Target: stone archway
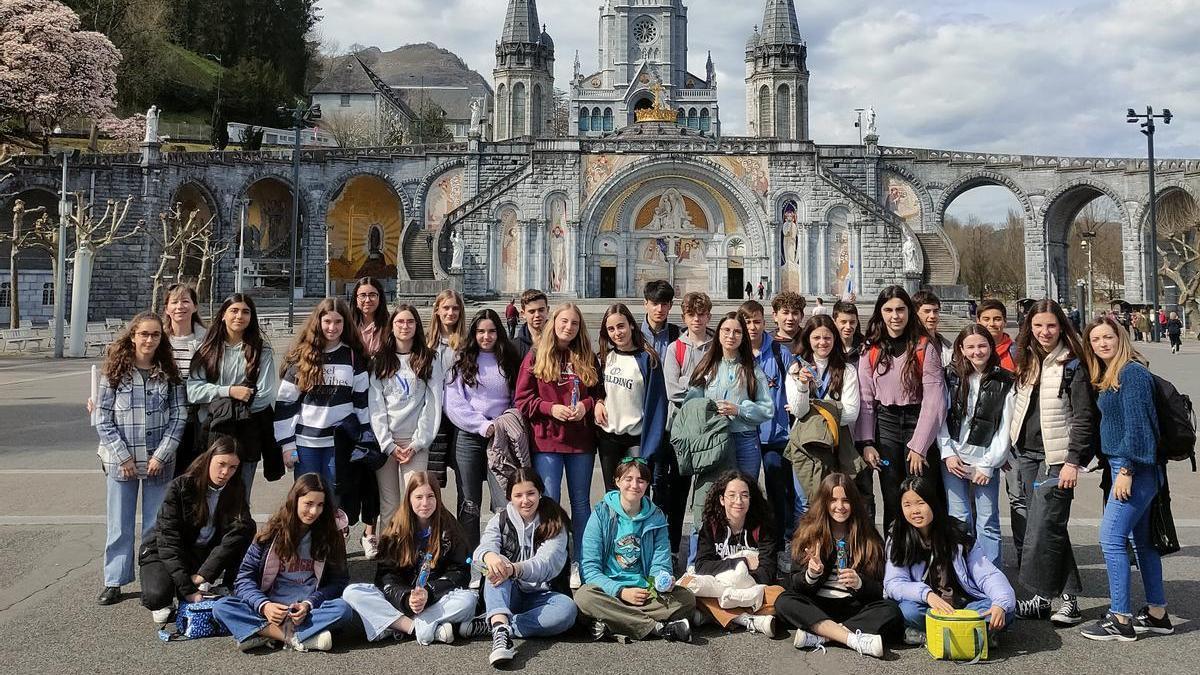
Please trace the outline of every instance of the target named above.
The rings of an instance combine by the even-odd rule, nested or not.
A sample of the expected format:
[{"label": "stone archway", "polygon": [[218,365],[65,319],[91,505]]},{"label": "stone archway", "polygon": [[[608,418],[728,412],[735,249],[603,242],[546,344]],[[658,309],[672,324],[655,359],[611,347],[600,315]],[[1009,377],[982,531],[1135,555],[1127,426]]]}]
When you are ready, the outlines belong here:
[{"label": "stone archway", "polygon": [[357,174],[348,178],[331,197],[326,215],[326,227],[329,239],[329,273],[334,295],[340,295],[359,278],[368,276],[380,279],[387,284],[396,278],[398,257],[405,213],[402,201],[391,183],[374,174]]},{"label": "stone archway", "polygon": [[[293,194],[290,181],[278,176],[268,174],[256,177],[246,183],[240,193],[248,201],[245,210],[245,228],[243,238],[243,251],[247,276],[244,287],[254,289],[265,288],[288,289],[292,260]],[[295,240],[298,249],[295,253],[298,269],[294,270],[298,288],[303,286],[305,207],[302,202]]]},{"label": "stone archway", "polygon": [[[1070,238],[1072,226],[1080,212],[1094,200],[1106,197],[1115,205],[1120,215],[1123,232],[1129,230],[1129,217],[1119,195],[1110,187],[1097,181],[1081,178],[1062,185],[1047,196],[1040,221],[1045,239],[1045,258],[1046,296],[1061,302],[1070,302],[1075,284],[1069,273]],[[1140,266],[1140,252],[1133,252],[1122,245],[1126,261],[1126,278],[1129,278],[1130,257],[1138,258],[1135,264]],[[1123,233],[1123,241],[1127,238]]]}]

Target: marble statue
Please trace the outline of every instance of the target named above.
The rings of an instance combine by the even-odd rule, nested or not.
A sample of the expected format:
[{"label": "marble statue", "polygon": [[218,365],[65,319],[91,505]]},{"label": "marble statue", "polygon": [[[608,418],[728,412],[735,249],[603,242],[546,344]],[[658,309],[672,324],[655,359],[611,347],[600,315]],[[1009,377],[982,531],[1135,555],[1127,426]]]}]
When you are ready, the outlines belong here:
[{"label": "marble statue", "polygon": [[904,272],[910,274],[920,274],[922,271],[918,256],[917,243],[914,237],[906,234],[902,246],[902,255]]},{"label": "marble statue", "polygon": [[145,116],[146,120],[146,130],[144,140],[145,143],[157,143],[159,140],[158,128],[159,130],[159,110],[156,105],[152,105],[148,110]]},{"label": "marble statue", "polygon": [[682,194],[675,188],[668,188],[660,198],[652,219],[649,225],[649,229],[674,230],[687,230],[693,228],[693,221],[687,210]]},{"label": "marble statue", "polygon": [[463,239],[456,228],[452,233],[450,239],[452,247],[452,253],[451,270],[462,270],[465,249],[465,245]]},{"label": "marble statue", "polygon": [[470,129],[469,131],[471,135],[480,135],[482,132],[482,104],[480,99],[476,98],[471,100],[470,107]]},{"label": "marble statue", "polygon": [[877,135],[876,118],[876,112],[873,106],[868,108],[867,115],[867,131],[868,135]]}]

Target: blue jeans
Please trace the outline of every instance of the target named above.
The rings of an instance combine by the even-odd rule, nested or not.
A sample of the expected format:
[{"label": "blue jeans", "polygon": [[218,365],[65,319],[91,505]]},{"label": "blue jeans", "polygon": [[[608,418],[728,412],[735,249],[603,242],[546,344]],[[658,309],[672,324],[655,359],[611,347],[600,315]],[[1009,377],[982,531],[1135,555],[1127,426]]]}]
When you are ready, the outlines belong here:
[{"label": "blue jeans", "polygon": [[[237,642],[241,643],[256,635],[269,624],[267,619],[248,603],[237,596],[226,596],[217,600],[213,610],[214,615],[231,633]],[[332,599],[325,602],[311,611],[302,623],[296,628],[295,635],[302,642],[326,630],[337,630],[353,619],[353,611],[342,599]]]},{"label": "blue jeans", "polygon": [[[342,599],[361,618],[368,641],[376,641],[388,635],[391,625],[403,615],[383,594],[379,588],[370,583],[356,583],[346,587]],[[438,626],[444,623],[457,624],[474,617],[477,603],[477,593],[463,589],[454,589],[439,598],[433,603],[425,607],[421,613],[413,617],[413,634],[420,645],[432,644]]]},{"label": "blue jeans", "polygon": [[763,459],[758,430],[741,432],[730,432],[730,440],[734,447],[735,461],[737,468],[757,481],[760,471],[760,467]]},{"label": "blue jeans", "polygon": [[949,472],[944,462],[939,462],[945,488],[949,515],[966,524],[968,532],[976,537],[976,543],[998,569],[1003,569],[1001,558],[1001,538],[999,504],[999,487],[1003,480],[999,470],[994,470],[991,478],[987,484],[982,486],[973,484],[971,480],[961,478]]},{"label": "blue jeans", "polygon": [[250,504],[251,495],[257,469],[259,462],[243,462],[241,465],[242,477],[245,490],[245,496],[247,504]]},{"label": "blue jeans", "polygon": [[308,473],[319,473],[331,492],[326,495],[326,507],[333,505],[335,481],[336,480],[335,461],[336,452],[334,447],[320,448],[314,448],[298,447],[298,460],[294,467],[294,477],[297,478]]},{"label": "blue jeans", "polygon": [[572,599],[565,595],[547,590],[528,592],[514,585],[511,579],[507,579],[497,587],[484,580],[482,585],[488,621],[495,616],[507,616],[516,637],[525,638],[558,635],[573,627],[578,609]]},{"label": "blue jeans", "polygon": [[547,497],[561,503],[561,484],[565,470],[571,505],[570,509],[573,533],[572,552],[572,560],[578,562],[581,558],[582,540],[591,509],[590,502],[590,488],[596,455],[591,452],[569,454],[565,453],[550,453],[534,452],[533,457],[533,466],[545,484]]},{"label": "blue jeans", "polygon": [[[905,600],[898,603],[906,627],[916,629],[924,634],[926,626],[925,614],[930,608],[928,604]],[[987,613],[994,604],[992,600],[985,598],[968,602],[964,608],[974,610],[983,615]],[[1004,630],[1008,629],[1012,624],[1015,618],[1015,612],[1006,612]]]},{"label": "blue jeans", "polygon": [[153,526],[170,481],[170,475],[152,479],[135,479],[119,481],[110,476],[106,477],[107,494],[106,499],[106,540],[103,571],[104,585],[114,587],[132,583],[135,577],[135,534],[139,488],[141,492],[141,512],[142,516],[141,535],[143,540]]},{"label": "blue jeans", "polygon": [[[1130,464],[1134,471],[1130,499],[1124,502],[1116,500],[1111,493],[1105,506],[1100,526],[1099,541],[1105,560],[1109,582],[1111,613],[1127,616],[1131,614],[1129,593],[1130,571],[1125,542],[1131,538],[1143,583],[1147,604],[1154,607],[1166,607],[1160,554],[1150,543],[1149,507],[1161,484],[1160,467]],[[1117,470],[1110,467],[1114,483],[1117,476]]]}]

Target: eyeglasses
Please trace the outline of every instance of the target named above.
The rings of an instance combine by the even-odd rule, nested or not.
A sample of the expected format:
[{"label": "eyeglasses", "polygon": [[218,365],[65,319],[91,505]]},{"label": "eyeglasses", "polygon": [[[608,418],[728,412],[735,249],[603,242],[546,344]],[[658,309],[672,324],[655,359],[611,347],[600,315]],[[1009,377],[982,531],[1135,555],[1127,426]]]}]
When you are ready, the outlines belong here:
[{"label": "eyeglasses", "polygon": [[160,332],[151,332],[139,331],[134,334],[136,338],[143,339],[158,339],[162,336]]},{"label": "eyeglasses", "polygon": [[359,299],[377,299],[381,296],[377,293],[371,292],[373,293],[360,293],[355,296]]},{"label": "eyeglasses", "polygon": [[725,492],[723,495],[725,499],[729,501],[746,502],[750,502],[750,494],[745,492]]},{"label": "eyeglasses", "polygon": [[643,466],[648,466],[648,462],[644,458],[640,457],[627,456],[623,458],[620,462],[621,465],[628,464],[634,462]]}]

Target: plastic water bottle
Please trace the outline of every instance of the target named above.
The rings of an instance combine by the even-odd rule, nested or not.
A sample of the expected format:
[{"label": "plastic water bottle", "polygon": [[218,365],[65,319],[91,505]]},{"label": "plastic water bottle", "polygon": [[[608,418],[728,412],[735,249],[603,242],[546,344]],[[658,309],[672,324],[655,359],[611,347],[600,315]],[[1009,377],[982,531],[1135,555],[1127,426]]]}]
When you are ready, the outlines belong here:
[{"label": "plastic water bottle", "polygon": [[884,459],[879,459],[879,464],[884,467],[887,467],[891,465],[891,464],[890,460]]},{"label": "plastic water bottle", "polygon": [[482,576],[487,576],[489,569],[488,567],[482,560],[478,561],[474,561],[473,558],[468,558],[467,563],[475,570],[479,572]]},{"label": "plastic water bottle", "polygon": [[674,585],[674,579],[670,572],[663,570],[656,575],[654,581],[654,587],[657,592],[662,593],[670,591]]},{"label": "plastic water bottle", "polygon": [[567,372],[571,382],[571,407],[573,411],[579,402],[580,395],[578,378],[576,377],[570,364],[568,362],[567,367]]},{"label": "plastic water bottle", "polygon": [[843,539],[839,539],[836,544],[837,557],[836,562],[838,571],[846,569],[848,564],[846,545],[846,541]]},{"label": "plastic water bottle", "polygon": [[1032,485],[1035,490],[1040,489],[1044,485],[1053,487],[1058,485],[1059,481],[1059,477],[1055,476],[1049,477],[1041,481],[1034,481]]},{"label": "plastic water bottle", "polygon": [[422,588],[426,586],[431,570],[432,555],[427,552],[422,555],[421,562],[417,578],[414,587],[417,588]]}]

